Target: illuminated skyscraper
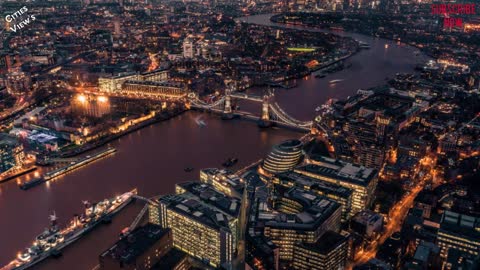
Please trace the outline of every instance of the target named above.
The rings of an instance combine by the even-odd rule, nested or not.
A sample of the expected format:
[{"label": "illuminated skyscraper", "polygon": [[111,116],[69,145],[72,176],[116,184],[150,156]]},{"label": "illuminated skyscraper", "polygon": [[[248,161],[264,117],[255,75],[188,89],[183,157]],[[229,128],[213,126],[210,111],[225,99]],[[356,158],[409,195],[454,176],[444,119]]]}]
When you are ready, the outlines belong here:
[{"label": "illuminated skyscraper", "polygon": [[134,270],[144,270],[151,269],[155,264],[163,259],[162,257],[172,249],[172,233],[170,229],[164,229],[157,225],[153,224],[148,224],[133,231],[126,237],[122,238],[111,247],[99,256],[99,262],[100,270],[115,270],[119,269]]},{"label": "illuminated skyscraper", "polygon": [[351,215],[353,215],[360,211],[367,209],[373,201],[374,192],[377,185],[378,171],[374,169],[368,168],[337,160],[325,157],[317,159],[316,164],[311,164],[295,169],[295,172],[306,175],[319,180],[336,184],[353,190]]},{"label": "illuminated skyscraper", "polygon": [[338,231],[340,227],[341,215],[341,205],[334,201],[325,197],[316,195],[307,191],[292,188],[282,194],[278,193],[274,196],[273,208],[275,212],[260,211],[257,220],[264,224],[264,235],[279,247],[279,258],[290,262],[293,258],[293,250],[294,246],[297,242],[314,243],[327,231]]},{"label": "illuminated skyscraper", "polygon": [[320,195],[327,197],[341,204],[342,206],[342,222],[346,222],[351,216],[351,212],[352,196],[353,192],[351,189],[332,183],[322,181],[318,181],[317,179],[301,174],[294,172],[286,172],[275,175],[272,179],[272,183],[275,185],[280,185],[286,187],[294,187],[309,191],[314,193]]},{"label": "illuminated skyscraper", "polygon": [[241,198],[243,191],[244,186],[243,181],[237,174],[230,173],[226,170],[221,170],[214,168],[209,168],[200,170],[200,181],[211,185],[217,190],[229,196],[238,197],[236,198]]},{"label": "illuminated skyscraper", "polygon": [[314,269],[331,270],[344,269],[347,263],[348,245],[348,239],[340,234],[332,231],[328,231],[315,243],[311,244],[307,243],[299,243],[294,245],[293,262],[293,269],[306,270]]},{"label": "illuminated skyscraper", "polygon": [[461,214],[446,210],[442,217],[439,230],[438,229],[437,242],[441,249],[441,255],[443,258],[447,258],[450,249],[456,249],[470,254],[477,257],[480,253],[480,218]]},{"label": "illuminated skyscraper", "polygon": [[237,249],[238,217],[240,201],[226,196],[216,191],[211,186],[196,182],[191,182],[182,184],[176,186],[177,195],[166,195],[158,199],[159,206],[150,206],[149,213],[149,222],[160,225],[164,228],[171,228],[173,233],[173,242],[175,247],[213,267],[227,266],[231,264]]}]

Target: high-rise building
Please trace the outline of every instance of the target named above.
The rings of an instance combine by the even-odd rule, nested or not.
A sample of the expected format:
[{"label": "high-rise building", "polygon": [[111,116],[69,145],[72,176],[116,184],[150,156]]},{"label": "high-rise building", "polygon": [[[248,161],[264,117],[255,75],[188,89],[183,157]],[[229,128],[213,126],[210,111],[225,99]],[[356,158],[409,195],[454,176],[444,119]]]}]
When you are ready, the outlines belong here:
[{"label": "high-rise building", "polygon": [[390,269],[400,269],[401,264],[404,257],[404,248],[403,248],[399,233],[395,233],[390,237],[380,246],[376,255],[376,258],[384,262],[392,268]]},{"label": "high-rise building", "polygon": [[267,238],[261,235],[256,236],[253,231],[246,234],[246,250],[245,261],[252,269],[259,270],[279,270],[279,249],[277,245],[276,245]]},{"label": "high-rise building", "polygon": [[30,74],[21,71],[17,71],[15,72],[11,72],[7,74],[6,82],[7,90],[10,94],[15,95],[22,95],[27,93],[31,91],[32,89]]},{"label": "high-rise building", "polygon": [[164,229],[157,225],[152,224],[148,224],[136,229],[126,236],[118,241],[110,248],[102,253],[99,257],[100,270],[116,270],[120,269],[133,270],[149,270],[166,254],[172,249],[173,245],[172,231],[169,229]]},{"label": "high-rise building", "polygon": [[[399,132],[414,122],[416,117],[423,109],[415,103],[415,99],[400,94],[387,88],[383,88],[372,91],[360,92],[354,96],[349,98],[344,102],[335,102],[334,107],[339,117],[334,116],[334,124],[340,131],[333,141],[335,147],[335,151],[341,156],[350,155],[348,159],[355,163],[369,168],[373,168],[379,170],[383,165],[388,151],[397,145]],[[345,147],[350,151],[345,151]]]},{"label": "high-rise building", "polygon": [[218,192],[208,185],[196,182],[189,182],[175,186],[177,195],[169,195],[163,196],[158,199],[158,206],[150,206],[149,213],[149,221],[155,224],[158,224],[164,228],[171,228],[173,233],[173,243],[176,248],[194,257],[211,266],[216,267],[226,266],[230,265],[237,249],[238,229],[238,216],[240,205],[240,200],[228,197]]},{"label": "high-rise building", "polygon": [[358,212],[352,219],[350,225],[351,230],[355,232],[360,235],[366,239],[371,240],[375,239],[378,234],[382,232],[383,226],[383,217],[379,214],[369,210],[364,210],[366,211]]},{"label": "high-rise building", "polygon": [[336,184],[323,181],[318,181],[317,179],[295,172],[290,171],[275,175],[272,179],[272,183],[275,185],[280,185],[286,187],[295,187],[300,188],[304,190],[308,190],[316,194],[324,196],[329,198],[341,204],[342,206],[342,222],[346,222],[351,216],[351,212],[352,198],[353,191],[349,189]]},{"label": "high-rise building", "polygon": [[242,179],[238,175],[231,173],[226,170],[221,170],[214,168],[208,168],[200,170],[200,181],[211,185],[217,190],[229,196],[233,196],[239,198],[242,196],[244,185]]},{"label": "high-rise building", "polygon": [[326,231],[337,231],[340,229],[341,217],[341,205],[334,201],[323,196],[317,195],[308,191],[291,188],[285,192],[274,195],[273,208],[277,212],[265,211],[259,211],[258,221],[264,225],[264,235],[279,247],[281,260],[291,261],[293,258],[293,247],[296,242],[315,243]]},{"label": "high-rise building", "polygon": [[449,211],[445,211],[443,215],[437,235],[437,243],[441,249],[441,255],[443,258],[447,258],[450,249],[455,249],[477,256],[480,254],[480,218],[470,216]]},{"label": "high-rise building", "polygon": [[314,243],[298,243],[294,245],[293,252],[293,269],[306,270],[314,269],[331,270],[344,269],[347,263],[348,245],[348,238],[338,233],[332,231],[328,231],[320,237],[318,241]]},{"label": "high-rise building", "polygon": [[326,157],[321,157],[317,159],[316,164],[310,164],[295,169],[295,172],[306,175],[319,180],[336,184],[350,189],[353,191],[352,200],[352,206],[351,215],[353,215],[360,211],[367,209],[372,203],[378,179],[378,171],[374,169],[364,167]]},{"label": "high-rise building", "polygon": [[21,167],[23,165],[25,157],[23,145],[19,143],[17,139],[4,133],[0,133],[0,175],[12,169]]},{"label": "high-rise building", "polygon": [[[416,249],[412,259],[411,259],[404,264],[404,269],[409,270],[417,270],[440,269],[441,267],[439,252],[440,252],[440,248],[432,242],[428,242],[422,241]],[[454,269],[459,269],[458,267]]]},{"label": "high-rise building", "polygon": [[480,267],[480,256],[476,256],[470,253],[458,250],[459,249],[452,249],[448,251],[448,256],[442,267],[442,270],[455,270],[459,269],[464,270],[478,270]]},{"label": "high-rise building", "polygon": [[264,161],[262,165],[263,170],[271,174],[278,173],[286,171],[291,170],[300,162],[303,155],[302,150],[303,145],[301,141],[297,140],[288,140],[276,145],[275,145]]},{"label": "high-rise building", "polygon": [[385,153],[383,149],[377,144],[360,144],[353,150],[354,158],[354,162],[358,163],[370,168],[380,169],[382,167],[385,157]]}]

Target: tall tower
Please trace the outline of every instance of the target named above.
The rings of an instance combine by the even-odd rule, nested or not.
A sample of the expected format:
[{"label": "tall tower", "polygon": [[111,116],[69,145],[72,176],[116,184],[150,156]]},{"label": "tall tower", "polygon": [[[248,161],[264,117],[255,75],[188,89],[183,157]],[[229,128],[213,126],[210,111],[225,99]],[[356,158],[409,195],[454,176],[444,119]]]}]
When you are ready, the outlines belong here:
[{"label": "tall tower", "polygon": [[262,113],[261,120],[265,121],[269,121],[270,120],[269,111],[269,102],[268,97],[266,94],[263,99],[262,106]]},{"label": "tall tower", "polygon": [[231,96],[230,95],[226,93],[225,100],[225,105],[224,112],[225,114],[229,114],[232,113],[231,98]]},{"label": "tall tower", "polygon": [[259,120],[258,125],[261,127],[267,127],[271,126],[269,111],[270,99],[269,101],[270,97],[269,95],[264,95],[262,105],[262,114],[260,119]]},{"label": "tall tower", "polygon": [[233,113],[231,101],[231,93],[233,89],[232,90],[231,86],[227,86],[225,90],[225,98],[224,111],[222,117],[222,119],[233,119],[234,116]]}]

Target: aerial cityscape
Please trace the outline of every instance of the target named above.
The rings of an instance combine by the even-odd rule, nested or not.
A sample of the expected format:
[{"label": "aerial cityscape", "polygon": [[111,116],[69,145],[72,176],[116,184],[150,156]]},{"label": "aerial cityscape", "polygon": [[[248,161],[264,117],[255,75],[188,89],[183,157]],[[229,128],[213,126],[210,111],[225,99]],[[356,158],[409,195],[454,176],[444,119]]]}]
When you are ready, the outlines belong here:
[{"label": "aerial cityscape", "polygon": [[0,1],[0,270],[122,270],[158,269],[293,270],[480,270],[480,52],[480,1],[474,0],[11,0]]}]

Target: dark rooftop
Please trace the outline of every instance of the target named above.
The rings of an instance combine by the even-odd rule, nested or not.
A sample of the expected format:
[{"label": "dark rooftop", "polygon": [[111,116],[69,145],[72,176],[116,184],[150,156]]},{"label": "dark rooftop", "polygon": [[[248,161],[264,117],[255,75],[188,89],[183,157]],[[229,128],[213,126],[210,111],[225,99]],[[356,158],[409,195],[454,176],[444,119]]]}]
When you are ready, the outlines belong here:
[{"label": "dark rooftop", "polygon": [[311,177],[295,172],[287,172],[281,173],[276,176],[281,180],[285,180],[286,179],[293,180],[297,185],[306,186],[310,187],[310,190],[317,190],[322,192],[326,194],[333,194],[342,197],[350,197],[352,193],[351,189],[343,187],[339,185],[327,182],[321,182]]},{"label": "dark rooftop", "polygon": [[377,170],[360,166],[345,162],[325,157],[322,157],[318,162],[318,164],[309,164],[295,169],[295,172],[303,173],[304,172],[320,175],[331,178],[337,179],[341,181],[349,182],[356,185],[367,186],[377,175]]},{"label": "dark rooftop", "polygon": [[174,269],[186,256],[187,258],[187,254],[175,248],[172,248],[169,252],[162,257],[159,262],[152,267],[151,270],[157,270]]},{"label": "dark rooftop", "polygon": [[187,183],[177,184],[177,187],[186,191],[180,194],[161,196],[158,200],[159,203],[166,205],[169,209],[201,223],[215,229],[223,228],[229,230],[229,222],[238,216],[240,205],[240,201],[237,199],[228,197],[225,195],[216,191],[209,185],[197,182],[185,182]]},{"label": "dark rooftop", "polygon": [[127,236],[123,238],[118,241],[110,248],[104,252],[99,256],[104,257],[111,257],[115,260],[125,264],[129,264],[133,262],[138,256],[142,254],[156,242],[160,239],[166,234],[170,233],[170,229],[163,229],[158,225],[152,224],[148,224],[134,230]]},{"label": "dark rooftop", "polygon": [[333,231],[328,231],[322,235],[315,243],[304,243],[300,244],[300,246],[320,254],[327,254],[338,247],[339,246],[343,243],[347,241],[347,238],[338,233],[337,233]]}]

